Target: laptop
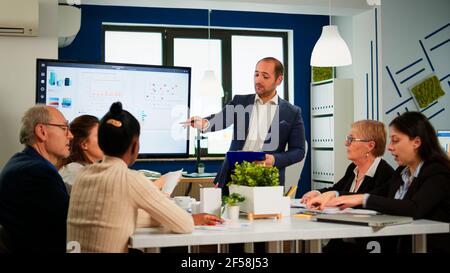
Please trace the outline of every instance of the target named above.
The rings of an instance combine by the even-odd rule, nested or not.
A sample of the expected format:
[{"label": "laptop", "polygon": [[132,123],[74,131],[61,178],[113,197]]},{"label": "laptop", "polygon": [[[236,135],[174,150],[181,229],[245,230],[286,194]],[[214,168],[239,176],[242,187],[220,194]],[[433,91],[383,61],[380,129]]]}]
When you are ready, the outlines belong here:
[{"label": "laptop", "polygon": [[383,214],[376,215],[358,214],[322,214],[314,216],[313,219],[319,222],[326,222],[341,223],[361,225],[375,227],[382,227],[390,225],[394,225],[411,223],[414,219],[412,217],[400,216],[389,215]]}]

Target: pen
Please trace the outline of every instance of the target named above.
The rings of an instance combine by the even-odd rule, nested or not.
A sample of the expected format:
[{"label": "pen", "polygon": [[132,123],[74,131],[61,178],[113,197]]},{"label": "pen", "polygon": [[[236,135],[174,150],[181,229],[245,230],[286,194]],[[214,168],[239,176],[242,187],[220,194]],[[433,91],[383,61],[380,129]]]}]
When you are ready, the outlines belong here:
[{"label": "pen", "polygon": [[315,214],[305,213],[300,213],[293,215],[293,216],[297,218],[311,219],[314,215]]}]

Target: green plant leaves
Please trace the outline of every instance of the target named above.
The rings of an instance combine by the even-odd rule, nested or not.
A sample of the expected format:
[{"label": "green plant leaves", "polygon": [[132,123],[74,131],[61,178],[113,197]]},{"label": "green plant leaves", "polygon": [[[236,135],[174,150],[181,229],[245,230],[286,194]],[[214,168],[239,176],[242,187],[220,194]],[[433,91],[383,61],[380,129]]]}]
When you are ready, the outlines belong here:
[{"label": "green plant leaves", "polygon": [[261,164],[251,163],[244,160],[241,164],[236,163],[235,165],[234,174],[231,174],[231,182],[227,185],[233,184],[252,187],[259,186],[279,186],[279,172],[278,168],[274,167],[265,167]]},{"label": "green plant leaves", "polygon": [[223,196],[222,199],[222,205],[234,206],[241,202],[245,201],[245,197],[237,193],[233,193],[229,196]]},{"label": "green plant leaves", "polygon": [[331,79],[333,78],[333,67],[312,67],[313,82],[318,82]]},{"label": "green plant leaves", "polygon": [[424,80],[412,88],[411,91],[415,98],[420,108],[426,107],[439,98],[445,95],[445,93],[441,87],[440,82],[436,76],[432,76]]}]

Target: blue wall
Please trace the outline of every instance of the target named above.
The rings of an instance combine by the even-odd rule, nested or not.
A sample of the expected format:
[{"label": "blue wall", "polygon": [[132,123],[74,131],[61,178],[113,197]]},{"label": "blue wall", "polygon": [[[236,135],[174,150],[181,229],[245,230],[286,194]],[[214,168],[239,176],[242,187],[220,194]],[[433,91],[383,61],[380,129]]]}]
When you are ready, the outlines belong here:
[{"label": "blue wall", "polygon": [[[312,50],[321,33],[322,26],[328,23],[328,16],[267,13],[257,12],[221,11],[214,10],[211,17],[211,26],[272,29],[293,29],[294,57],[294,75],[295,87],[294,92],[295,104],[301,107],[307,141],[310,143],[310,69],[309,63]],[[82,17],[81,28],[74,42],[69,46],[59,50],[59,59],[86,61],[102,61],[102,37],[101,28],[102,22],[154,24],[168,25],[207,26],[208,18],[208,10],[193,9],[151,8],[81,5]],[[183,168],[189,172],[194,171],[194,162],[180,161],[169,162],[138,162],[132,168],[145,168],[163,172]],[[298,196],[310,190],[311,172],[310,155],[308,154],[299,188]],[[220,164],[218,161],[206,162],[206,172],[214,172]]]}]

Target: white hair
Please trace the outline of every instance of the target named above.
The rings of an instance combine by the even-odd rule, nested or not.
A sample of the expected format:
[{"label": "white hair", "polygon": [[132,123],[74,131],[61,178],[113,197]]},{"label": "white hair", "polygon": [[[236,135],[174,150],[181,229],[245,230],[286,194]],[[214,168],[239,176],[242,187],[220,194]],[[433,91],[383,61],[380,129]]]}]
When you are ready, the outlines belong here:
[{"label": "white hair", "polygon": [[20,143],[26,145],[32,145],[35,141],[35,134],[34,130],[37,124],[42,123],[49,123],[51,118],[50,113],[46,106],[42,104],[39,104],[34,106],[27,110],[22,118],[21,122],[20,137]]}]

